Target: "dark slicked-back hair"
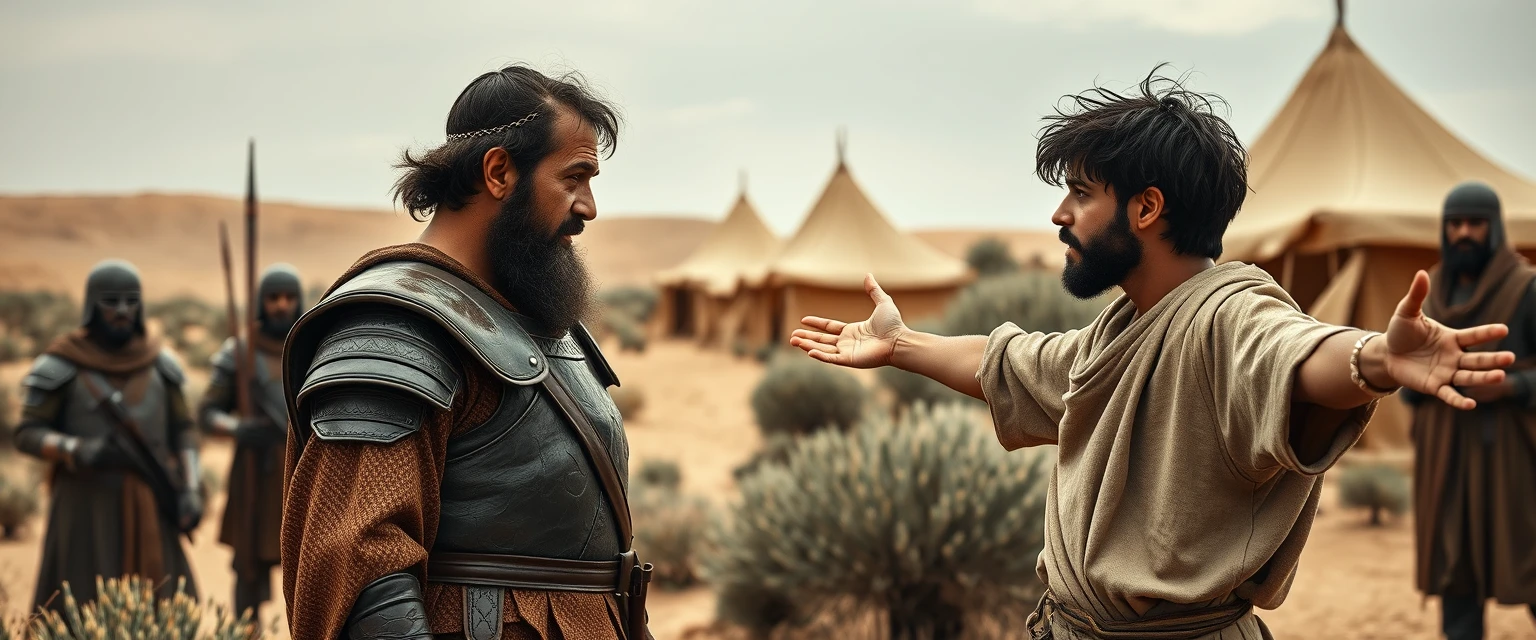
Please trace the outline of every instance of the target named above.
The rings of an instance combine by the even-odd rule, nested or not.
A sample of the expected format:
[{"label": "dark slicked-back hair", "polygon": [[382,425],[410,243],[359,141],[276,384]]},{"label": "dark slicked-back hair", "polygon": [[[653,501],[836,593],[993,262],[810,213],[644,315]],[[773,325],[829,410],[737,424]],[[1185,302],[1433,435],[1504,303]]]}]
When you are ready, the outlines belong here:
[{"label": "dark slicked-back hair", "polygon": [[[396,168],[405,170],[394,186],[394,197],[416,220],[424,220],[440,208],[451,210],[462,208],[480,188],[483,156],[496,146],[506,149],[519,176],[528,176],[536,165],[554,149],[554,126],[562,110],[581,118],[595,130],[602,151],[610,156],[616,145],[621,121],[617,108],[595,95],[580,75],[573,72],[554,78],[523,65],[513,65],[479,76],[462,91],[450,109],[446,124],[447,142],[418,156],[406,150]],[[458,135],[496,128],[503,128],[493,133],[463,137]]]},{"label": "dark slicked-back hair", "polygon": [[1183,87],[1184,78],[1172,79],[1159,75],[1165,65],[1159,65],[1133,90],[1123,94],[1097,87],[1077,95],[1065,96],[1040,132],[1036,158],[1036,174],[1045,182],[1059,187],[1074,176],[1109,185],[1122,208],[1136,195],[1153,185],[1164,195],[1168,227],[1163,237],[1171,241],[1177,254],[1218,258],[1222,251],[1222,236],[1247,196],[1247,154],[1230,126],[1213,112],[1214,105],[1226,105],[1219,96],[1192,92]]}]

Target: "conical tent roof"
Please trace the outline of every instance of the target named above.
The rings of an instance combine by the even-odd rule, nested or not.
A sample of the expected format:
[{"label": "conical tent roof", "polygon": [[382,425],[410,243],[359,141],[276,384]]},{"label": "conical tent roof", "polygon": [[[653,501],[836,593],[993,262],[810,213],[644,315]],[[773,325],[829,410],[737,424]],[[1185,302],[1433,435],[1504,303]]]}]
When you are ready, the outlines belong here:
[{"label": "conical tent roof", "polygon": [[1476,179],[1488,183],[1500,194],[1512,239],[1536,239],[1536,185],[1493,164],[1440,125],[1397,86],[1364,53],[1339,22],[1325,47],[1270,125],[1250,147],[1249,183],[1253,190],[1225,236],[1223,259],[1262,262],[1292,251],[1315,253],[1343,247],[1369,245],[1439,248],[1440,207],[1444,197],[1459,182]]},{"label": "conical tent roof", "polygon": [[764,223],[743,190],[727,216],[683,263],[658,275],[659,283],[665,285],[695,284],[713,295],[728,295],[734,292],[742,278],[761,279],[761,275],[781,245],[780,241]]},{"label": "conical tent roof", "polygon": [[873,204],[854,180],[845,163],[840,161],[825,189],[797,232],[773,262],[769,272],[780,282],[809,284],[838,289],[862,289],[865,274],[872,272],[884,287],[890,289],[938,288],[962,283],[970,278],[968,268],[963,261],[943,253],[915,237],[898,231]]}]

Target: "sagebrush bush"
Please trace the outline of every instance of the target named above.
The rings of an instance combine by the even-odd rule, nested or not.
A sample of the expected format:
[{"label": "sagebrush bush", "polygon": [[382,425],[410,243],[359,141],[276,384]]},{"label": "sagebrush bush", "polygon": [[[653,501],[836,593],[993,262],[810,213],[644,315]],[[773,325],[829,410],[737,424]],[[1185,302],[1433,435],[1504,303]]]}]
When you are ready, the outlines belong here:
[{"label": "sagebrush bush", "polygon": [[[26,637],[33,640],[115,640],[119,639],[150,640],[247,640],[257,636],[259,629],[247,614],[235,619],[222,607],[203,607],[185,593],[185,579],[179,579],[174,594],[168,598],[156,598],[153,583],[138,576],[128,576],[123,578],[97,579],[98,596],[93,602],[77,603],[68,582],[64,584],[62,613],[50,610],[42,612],[28,623]],[[200,633],[206,614],[212,614],[208,631]],[[16,629],[10,628],[6,636],[16,638]]]},{"label": "sagebrush bush", "polygon": [[716,583],[716,617],[719,621],[745,628],[752,638],[767,638],[771,630],[796,620],[796,607],[791,598],[782,592],[751,582],[727,580],[722,583]]},{"label": "sagebrush bush", "polygon": [[1383,464],[1364,464],[1345,467],[1339,472],[1338,479],[1341,503],[1347,508],[1369,509],[1371,525],[1382,525],[1381,513],[1385,511],[1399,517],[1407,511],[1411,495],[1409,476],[1398,468]]},{"label": "sagebrush bush", "polygon": [[864,409],[866,392],[855,377],[837,367],[816,361],[803,354],[773,358],[751,397],[751,405],[759,428],[765,436],[775,433],[806,434],[826,427],[849,428],[859,419]]},{"label": "sagebrush bush", "polygon": [[989,335],[993,330],[1007,322],[1013,322],[1026,331],[1057,332],[1086,327],[1107,304],[1109,299],[1079,300],[1064,290],[1057,276],[1048,273],[1031,271],[979,280],[966,288],[947,308],[943,322],[944,332],[949,335]]},{"label": "sagebrush bush", "polygon": [[698,582],[698,554],[704,542],[710,514],[707,502],[699,498],[685,495],[673,489],[651,486],[632,491],[632,500],[640,513],[635,522],[635,548],[641,560],[654,566],[652,582],[664,588],[685,588]]},{"label": "sagebrush bush", "polygon": [[7,539],[16,538],[17,530],[39,512],[41,500],[40,489],[37,482],[16,480],[8,476],[0,476],[0,535]]},{"label": "sagebrush bush", "polygon": [[875,414],[850,433],[826,430],[798,440],[783,464],[768,464],[739,481],[742,496],[711,534],[711,551],[704,563],[706,577],[718,585],[742,585],[789,598],[798,614],[809,614],[823,603],[852,598],[881,612],[888,621],[892,637],[958,635],[965,621],[985,612],[975,607],[1029,608],[1041,592],[1033,567],[1042,545],[1045,492],[1052,457],[1044,449],[1010,453],[998,446],[991,430],[974,420],[964,406],[916,407],[895,422]]},{"label": "sagebrush bush", "polygon": [[625,351],[641,353],[647,348],[647,339],[644,328],[637,320],[627,314],[609,310],[604,313],[602,325],[605,333],[613,335],[618,339],[620,351]]},{"label": "sagebrush bush", "polygon": [[658,303],[659,296],[656,290],[647,287],[631,286],[621,286],[604,290],[599,295],[599,301],[606,309],[619,311],[630,317],[638,323],[643,324],[649,321]]},{"label": "sagebrush bush", "polygon": [[641,486],[662,491],[677,492],[681,487],[682,470],[675,460],[648,460],[640,466],[637,475],[637,483]]},{"label": "sagebrush bush", "polygon": [[623,386],[609,387],[609,393],[624,420],[635,420],[645,407],[645,398],[643,390],[634,381]]},{"label": "sagebrush bush", "polygon": [[66,295],[50,291],[0,292],[0,324],[6,329],[0,332],[19,340],[13,347],[22,358],[32,358],[39,354],[57,337],[79,327],[80,307]]},{"label": "sagebrush bush", "polygon": [[999,238],[993,237],[986,237],[977,241],[968,248],[966,255],[966,260],[969,266],[981,277],[988,277],[1017,272],[1020,266],[1011,254],[1009,246]]}]

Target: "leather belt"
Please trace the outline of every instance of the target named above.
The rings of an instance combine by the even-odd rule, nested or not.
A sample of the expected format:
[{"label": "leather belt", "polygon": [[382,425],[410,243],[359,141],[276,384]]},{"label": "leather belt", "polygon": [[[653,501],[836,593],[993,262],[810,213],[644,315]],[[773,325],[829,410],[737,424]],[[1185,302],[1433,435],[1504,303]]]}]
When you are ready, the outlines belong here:
[{"label": "leather belt", "polygon": [[[1033,640],[1050,640],[1050,620],[1059,615],[1061,620],[1078,633],[1105,640],[1191,640],[1227,629],[1251,613],[1252,605],[1249,601],[1239,600],[1231,604],[1170,614],[1131,622],[1112,622],[1095,620],[1090,614],[1056,600],[1048,588],[1026,623]],[[1260,622],[1261,636],[1269,638],[1267,629]]]},{"label": "leather belt", "polygon": [[621,597],[629,595],[631,581],[627,578],[634,567],[633,560],[585,561],[500,554],[433,552],[428,557],[427,574],[429,581],[466,585],[493,586],[519,590],[545,590],[612,594]]}]

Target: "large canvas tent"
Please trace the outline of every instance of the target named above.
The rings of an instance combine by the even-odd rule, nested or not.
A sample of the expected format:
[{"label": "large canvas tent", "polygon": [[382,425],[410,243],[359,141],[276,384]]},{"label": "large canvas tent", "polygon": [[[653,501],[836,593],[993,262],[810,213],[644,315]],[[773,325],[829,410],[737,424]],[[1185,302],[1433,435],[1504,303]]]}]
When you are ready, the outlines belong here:
[{"label": "large canvas tent", "polygon": [[[683,263],[657,274],[657,283],[661,288],[654,329],[665,336],[694,338],[706,344],[728,345],[739,339],[759,344],[771,339],[767,313],[753,313],[770,300],[761,286],[770,259],[777,253],[781,242],[763,222],[748,198],[744,186],[727,216]],[[743,281],[752,281],[756,286],[744,287]]]},{"label": "large canvas tent", "polygon": [[943,253],[919,239],[896,229],[868,198],[852,176],[843,158],[840,144],[838,164],[826,186],[795,235],[784,246],[768,270],[768,281],[781,297],[774,329],[781,340],[798,327],[804,315],[863,320],[874,308],[864,289],[865,274],[873,273],[883,287],[898,302],[906,319],[913,320],[938,315],[960,287],[969,281],[972,275],[963,260]]},{"label": "large canvas tent", "polygon": [[[1511,239],[1523,250],[1536,250],[1536,185],[1495,165],[1446,130],[1389,79],[1358,46],[1343,26],[1342,15],[1325,46],[1272,122],[1250,147],[1249,181],[1253,190],[1225,237],[1224,259],[1257,263],[1271,273],[1313,315],[1325,321],[1383,330],[1417,269],[1427,269],[1439,260],[1440,206],[1448,191],[1463,180],[1480,180],[1492,186],[1501,196]],[[1364,441],[1368,447],[1406,446],[1409,415],[1405,406],[1391,399],[1381,405]]]}]

